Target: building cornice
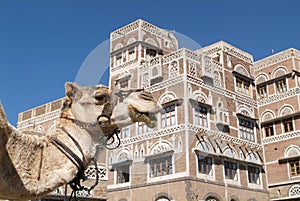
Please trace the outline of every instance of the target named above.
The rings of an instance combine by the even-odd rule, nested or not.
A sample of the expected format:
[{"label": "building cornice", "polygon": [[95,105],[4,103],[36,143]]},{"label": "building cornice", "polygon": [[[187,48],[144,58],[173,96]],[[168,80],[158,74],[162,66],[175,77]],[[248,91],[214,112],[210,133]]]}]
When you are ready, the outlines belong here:
[{"label": "building cornice", "polygon": [[255,62],[253,67],[255,71],[259,71],[263,69],[272,65],[274,65],[291,58],[294,57],[300,60],[300,51],[294,48],[290,48],[286,50],[285,50],[267,57],[264,58]]}]

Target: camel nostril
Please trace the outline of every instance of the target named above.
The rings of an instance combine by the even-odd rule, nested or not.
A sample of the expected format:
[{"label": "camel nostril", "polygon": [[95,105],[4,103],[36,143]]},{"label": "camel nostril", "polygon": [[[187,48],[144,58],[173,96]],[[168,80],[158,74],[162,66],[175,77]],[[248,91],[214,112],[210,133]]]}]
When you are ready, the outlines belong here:
[{"label": "camel nostril", "polygon": [[140,97],[146,100],[153,101],[154,100],[151,94],[152,93],[146,92],[142,92],[141,94],[140,92]]},{"label": "camel nostril", "polygon": [[101,126],[99,127],[104,127],[108,125],[109,125],[110,121],[110,118],[102,115],[100,116],[99,116],[97,120],[99,125]]}]

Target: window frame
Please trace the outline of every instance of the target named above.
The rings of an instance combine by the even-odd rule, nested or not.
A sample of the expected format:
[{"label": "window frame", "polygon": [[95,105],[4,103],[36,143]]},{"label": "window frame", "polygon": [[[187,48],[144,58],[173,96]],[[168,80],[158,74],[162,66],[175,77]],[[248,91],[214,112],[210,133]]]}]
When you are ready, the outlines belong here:
[{"label": "window frame", "polygon": [[288,87],[287,82],[287,81],[286,77],[282,77],[284,78],[281,78],[277,80],[273,83],[275,83],[275,88],[276,94],[278,94],[286,92],[288,90],[287,85]]},{"label": "window frame", "polygon": [[286,133],[294,131],[294,120],[291,116],[291,118],[287,118],[282,120],[281,122],[282,128],[282,133]]},{"label": "window frame", "polygon": [[[115,184],[118,185],[123,184],[127,184],[131,182],[131,165],[129,164],[122,164],[124,165],[119,165],[115,167],[115,173],[116,171],[115,178]],[[125,174],[126,170],[128,170],[127,174],[126,172]],[[123,179],[121,180],[119,179]],[[124,182],[123,180],[124,179]]]},{"label": "window frame", "polygon": [[158,156],[150,159],[148,161],[148,165],[149,169],[148,176],[151,180],[152,179],[173,175],[175,171],[174,170],[173,158],[173,154],[169,154],[169,155]]},{"label": "window frame", "polygon": [[[256,142],[256,129],[255,122],[251,120],[239,117],[238,118],[238,137],[241,139],[247,140],[252,142]],[[249,125],[246,125],[246,123],[249,123]],[[241,122],[244,122],[242,125]],[[249,126],[252,125],[253,125],[253,127]],[[248,132],[251,131],[253,132]]]},{"label": "window frame", "polygon": [[268,123],[267,125],[266,123],[263,127],[264,135],[266,137],[270,137],[275,135],[275,133],[274,124],[272,123]]},{"label": "window frame", "polygon": [[209,128],[209,108],[206,107],[200,104],[193,104],[193,121],[194,125],[200,126],[205,128]]},{"label": "window frame", "polygon": [[[227,180],[231,180],[235,182],[239,181],[238,168],[238,164],[234,162],[228,161],[224,161],[223,165],[224,169],[224,178]],[[235,167],[235,168],[233,167],[234,165]],[[227,167],[230,166],[232,167]]]},{"label": "window frame", "polygon": [[268,89],[267,85],[259,85],[261,86],[257,86],[257,94],[259,99],[266,98],[268,97]]},{"label": "window frame", "polygon": [[252,92],[251,81],[250,81],[239,76],[235,76],[235,91],[243,94],[248,96],[252,96]]},{"label": "window frame", "polygon": [[260,179],[261,172],[260,168],[252,166],[247,166],[247,171],[248,183],[251,184],[257,185],[261,185],[261,177]]},{"label": "window frame", "polygon": [[[164,106],[163,105],[163,109],[160,115],[160,126],[161,128],[165,128],[177,125],[178,122],[177,117],[177,105],[174,103],[170,104],[168,104]],[[169,121],[169,126],[168,124]]]},{"label": "window frame", "polygon": [[[289,165],[290,177],[296,177],[300,176],[300,160],[292,160],[288,162]],[[294,167],[291,166],[293,165]]]}]

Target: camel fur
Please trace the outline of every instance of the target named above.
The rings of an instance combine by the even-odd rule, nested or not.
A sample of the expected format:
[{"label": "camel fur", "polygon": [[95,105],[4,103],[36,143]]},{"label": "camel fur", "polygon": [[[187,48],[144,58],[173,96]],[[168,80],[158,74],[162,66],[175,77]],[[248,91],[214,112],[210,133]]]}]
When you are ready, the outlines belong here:
[{"label": "camel fur", "polygon": [[[85,169],[87,167],[94,156],[96,151],[96,145],[105,141],[106,136],[115,130],[131,124],[138,121],[144,121],[148,126],[153,126],[155,120],[149,118],[149,113],[156,113],[160,111],[161,107],[152,97],[150,93],[142,90],[132,91],[120,102],[115,94],[105,87],[101,86],[92,86],[80,87],[74,83],[66,83],[66,97],[56,129],[47,133],[43,133],[32,130],[19,131],[8,123],[4,110],[0,103],[0,199],[22,200],[35,199],[44,196],[59,187],[72,181],[78,172],[78,169],[72,160],[58,147],[53,143],[52,139],[54,138],[62,142],[78,156],[82,161]],[[74,139],[79,145],[79,147],[74,143]]]}]

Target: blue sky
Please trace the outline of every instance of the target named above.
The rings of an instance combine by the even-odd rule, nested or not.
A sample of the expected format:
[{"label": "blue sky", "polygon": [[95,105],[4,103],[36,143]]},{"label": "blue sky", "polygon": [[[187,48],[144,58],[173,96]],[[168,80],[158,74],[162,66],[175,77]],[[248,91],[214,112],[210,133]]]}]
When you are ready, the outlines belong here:
[{"label": "blue sky", "polygon": [[254,55],[255,61],[271,54],[272,49],[276,52],[292,47],[300,49],[300,1],[294,0],[279,1],[275,0],[270,1],[254,0],[249,1],[221,0],[189,0],[185,1],[167,0],[153,0],[149,1],[139,0],[117,0],[111,1],[87,0],[0,0],[0,99],[5,108],[9,121],[15,126],[18,113],[59,98],[64,96],[64,82],[75,80],[80,68],[87,57],[95,48],[108,39],[110,32],[140,18],[160,27],[178,32],[187,36],[202,46],[208,45],[220,40],[223,40]]}]

